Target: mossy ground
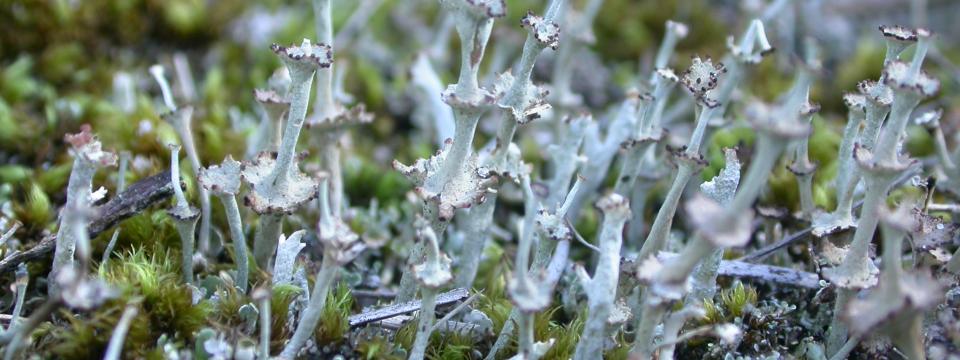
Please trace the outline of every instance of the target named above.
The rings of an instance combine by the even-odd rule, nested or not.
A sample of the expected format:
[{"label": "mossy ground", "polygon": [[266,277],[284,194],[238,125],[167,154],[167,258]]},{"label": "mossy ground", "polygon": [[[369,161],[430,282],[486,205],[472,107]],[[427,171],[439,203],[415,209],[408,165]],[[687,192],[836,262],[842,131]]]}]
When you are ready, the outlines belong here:
[{"label": "mossy ground", "polygon": [[[11,204],[2,214],[25,224],[16,234],[26,249],[54,231],[72,164],[62,137],[90,123],[108,149],[131,151],[136,156],[126,180],[127,184],[166,169],[170,157],[164,145],[177,139],[173,129],[159,118],[164,109],[146,74],[146,67],[158,62],[168,64],[175,53],[191,58],[197,86],[195,132],[203,164],[219,163],[227,154],[243,155],[246,132],[234,130],[235,113],[256,114],[250,90],[262,86],[279,63],[265,45],[239,41],[231,34],[233,21],[255,6],[270,12],[293,4],[289,1],[269,0],[255,4],[235,1],[143,0],[36,1],[16,4],[0,0],[0,204]],[[161,205],[118,224],[119,239],[108,265],[96,269],[121,295],[91,312],[60,311],[34,335],[34,349],[42,358],[99,358],[124,308],[131,304],[139,309],[123,350],[132,357],[155,358],[162,355],[156,339],[163,337],[182,347],[193,347],[199,329],[214,328],[242,340],[256,337],[236,330],[244,323],[238,309],[254,300],[231,289],[219,273],[232,269],[233,249],[226,247],[201,274],[208,291],[222,294],[216,305],[207,299],[194,303],[190,288],[179,282],[179,239]],[[389,167],[394,157],[405,163],[432,153],[435,146],[415,136],[409,113],[396,109],[410,76],[400,71],[387,73],[378,62],[355,55],[360,51],[344,43],[337,56],[350,60],[345,88],[377,115],[374,123],[354,138],[344,161],[346,192],[353,205],[364,205],[375,199],[384,208],[402,208],[411,185]],[[680,43],[675,68],[683,68],[690,54],[723,55],[725,35],[741,27],[713,14],[706,0],[645,2],[608,0],[598,16],[594,49],[612,70],[615,86],[630,87],[640,58],[649,57],[661,37],[664,20],[679,19],[693,25],[691,37]],[[820,338],[829,297],[813,302],[809,293],[725,283],[717,298],[705,301],[707,315],[702,324],[740,320],[747,333],[739,348],[745,353],[796,349],[801,339]],[[834,157],[844,116],[840,95],[861,79],[878,77],[883,49],[879,42],[862,41],[848,60],[835,65],[835,73],[819,78],[813,92],[825,110],[815,120],[810,155],[819,165],[814,184],[816,204],[830,210],[834,196],[829,182],[836,170]],[[393,338],[382,334],[351,343],[356,334],[346,326],[346,316],[359,311],[346,285],[331,291],[315,336],[319,345],[347,345],[365,359],[397,359],[412,340],[411,327],[402,328]],[[506,243],[492,247],[498,254],[482,264],[477,289],[483,294],[475,305],[492,320],[495,334],[507,320],[512,306],[504,292],[513,247]],[[560,305],[536,317],[536,340],[557,340],[546,359],[565,359],[572,353],[583,324],[583,310],[566,311]],[[755,137],[747,127],[732,127],[712,133],[706,157],[710,164],[700,175],[708,180],[723,166],[722,148],[736,146],[747,152]],[[271,349],[278,352],[289,335],[288,310],[301,289],[290,286],[274,286],[271,304]],[[493,339],[478,342],[461,336],[436,334],[430,341],[429,359],[476,358],[475,348],[484,354]],[[389,11],[377,11],[366,28],[387,44],[400,44],[393,61],[409,63],[418,48],[396,30]],[[783,165],[777,167],[762,203],[797,210],[796,181]],[[789,85],[790,76],[766,61],[746,85],[757,96],[769,100]],[[281,26],[270,41],[288,43],[313,35],[311,11],[297,11]],[[138,74],[133,108],[126,112],[111,100],[115,73]],[[30,262],[31,285],[25,312],[36,308],[45,292],[49,260]],[[917,157],[932,154],[931,137],[920,127],[909,127],[908,150]],[[509,16],[501,22],[514,27],[527,9],[540,9],[542,1],[509,1]],[[584,238],[595,238],[600,217],[596,211],[585,211],[575,224]],[[679,346],[679,355],[713,356],[705,338]],[[614,335],[617,346],[605,355],[612,359],[625,358],[629,331]],[[93,182],[115,194],[117,179],[114,171],[101,171]],[[526,141],[523,154],[533,165],[545,162],[536,142]],[[97,260],[113,232],[112,228],[92,241]],[[227,229],[221,206],[214,200],[214,226]],[[353,8],[337,7],[334,26],[340,28]],[[183,176],[190,199],[196,204],[197,188],[191,176]],[[498,220],[521,208],[520,204],[504,202]],[[370,258],[382,262],[395,253],[388,245]],[[647,201],[656,206],[666,191],[657,186]],[[270,281],[265,273],[253,270],[253,287]],[[589,262],[589,251],[578,248],[573,253],[574,261]],[[789,254],[800,262],[810,259],[803,249],[793,248]],[[948,59],[960,58],[955,48],[945,45],[941,50]],[[455,81],[454,69],[440,68],[444,82]],[[958,104],[956,95],[933,99],[946,106]],[[955,94],[958,85],[945,80],[943,94]],[[424,12],[427,21],[437,20],[436,6]],[[295,225],[312,224],[316,214],[307,214]],[[318,163],[318,151],[311,151],[305,163]],[[393,228],[387,239],[399,238],[403,229]],[[256,222],[248,221],[248,239],[256,229]],[[12,274],[2,274],[0,283],[9,284]],[[364,221],[356,220],[353,227],[362,233]],[[384,9],[406,0],[387,0]],[[516,345],[512,342],[502,354],[510,354]],[[771,326],[789,331],[770,333]]]}]

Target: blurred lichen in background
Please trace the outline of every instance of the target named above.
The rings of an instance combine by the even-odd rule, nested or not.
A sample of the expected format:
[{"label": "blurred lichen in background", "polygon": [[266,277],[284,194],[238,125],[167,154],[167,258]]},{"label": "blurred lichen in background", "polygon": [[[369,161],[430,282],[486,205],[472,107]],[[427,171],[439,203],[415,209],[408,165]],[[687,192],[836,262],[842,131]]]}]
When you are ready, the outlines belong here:
[{"label": "blurred lichen in background", "polygon": [[6,359],[31,358],[339,358],[392,359],[908,358],[956,359],[960,349],[960,227],[952,219],[960,209],[960,66],[959,2],[948,0],[364,0],[257,1],[145,0],[0,0],[0,351]]}]

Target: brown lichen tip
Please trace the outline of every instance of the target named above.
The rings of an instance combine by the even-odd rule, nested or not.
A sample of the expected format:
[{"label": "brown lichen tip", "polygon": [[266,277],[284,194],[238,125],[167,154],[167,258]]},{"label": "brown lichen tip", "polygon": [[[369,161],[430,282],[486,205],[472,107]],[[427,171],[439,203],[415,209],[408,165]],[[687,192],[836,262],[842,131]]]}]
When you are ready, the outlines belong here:
[{"label": "brown lichen tip", "polygon": [[244,204],[259,214],[290,214],[303,204],[313,199],[317,196],[319,188],[319,180],[300,172],[295,162],[291,165],[287,180],[281,187],[273,183],[274,178],[272,174],[276,163],[275,153],[267,152],[260,152],[254,160],[245,162],[241,167],[241,179],[249,185],[251,190],[244,198]]},{"label": "brown lichen tip", "polygon": [[672,276],[668,272],[669,268],[667,262],[670,261],[677,261],[677,259],[663,259],[656,255],[652,255],[646,259],[639,261],[636,270],[636,277],[639,282],[646,285],[652,296],[647,299],[648,303],[653,305],[667,303],[682,299],[684,295],[688,292],[690,286],[686,277]]},{"label": "brown lichen tip", "polygon": [[703,155],[699,153],[695,154],[691,154],[687,151],[688,147],[684,145],[680,147],[674,147],[667,144],[666,150],[671,156],[667,159],[670,163],[676,166],[683,164],[690,166],[697,172],[709,164],[705,159]]},{"label": "brown lichen tip", "polygon": [[461,0],[466,9],[476,17],[496,18],[505,17],[507,8],[504,0]]},{"label": "brown lichen tip", "polygon": [[521,26],[528,29],[537,41],[544,47],[548,47],[556,51],[559,45],[560,33],[560,26],[551,20],[547,20],[540,16],[535,15],[532,11],[528,11],[526,15],[521,20]]},{"label": "brown lichen tip", "polygon": [[428,221],[418,216],[414,223],[416,230],[416,235],[419,241],[423,242],[427,252],[426,256],[418,263],[411,266],[415,280],[422,286],[432,289],[437,289],[447,284],[452,280],[451,265],[451,259],[444,254],[439,252],[438,240]]},{"label": "brown lichen tip", "polygon": [[199,218],[200,214],[199,210],[195,207],[191,206],[182,207],[180,206],[175,206],[167,210],[167,214],[173,218],[177,221],[184,222],[188,222],[195,221]]},{"label": "brown lichen tip", "polygon": [[808,117],[819,112],[821,110],[821,106],[819,103],[807,101],[801,107],[800,111],[800,115],[804,117]]},{"label": "brown lichen tip", "polygon": [[80,159],[84,162],[96,166],[104,167],[116,165],[118,159],[117,155],[111,152],[102,150],[102,145],[98,140],[96,136],[92,134],[90,124],[83,124],[79,133],[65,135],[64,140],[71,145],[71,154],[75,157]]},{"label": "brown lichen tip", "polygon": [[893,101],[893,94],[889,87],[872,80],[864,80],[857,84],[858,91],[865,96],[867,100],[879,106],[885,107],[891,105]]},{"label": "brown lichen tip", "polygon": [[867,98],[863,94],[853,93],[845,93],[843,96],[843,101],[848,110],[854,112],[861,113],[865,113],[867,104]]},{"label": "brown lichen tip", "polygon": [[488,178],[493,177],[509,179],[515,182],[519,183],[521,177],[531,173],[532,167],[528,164],[523,162],[520,148],[515,144],[511,142],[503,152],[487,155],[484,161],[484,165],[478,167],[477,171],[480,178]]},{"label": "brown lichen tip", "polygon": [[413,265],[413,270],[415,278],[420,285],[428,288],[435,289],[439,288],[449,283],[452,279],[452,274],[450,270],[452,260],[445,254],[440,254],[436,262],[428,261],[422,263]]},{"label": "brown lichen tip", "polygon": [[199,173],[198,180],[199,184],[205,189],[217,195],[236,195],[239,191],[241,183],[241,163],[233,159],[231,155],[227,156],[220,165],[212,165],[206,168],[202,168]]},{"label": "brown lichen tip", "polygon": [[299,45],[282,46],[277,44],[271,44],[271,50],[278,54],[281,58],[288,66],[295,65],[310,67],[329,68],[332,64],[333,60],[333,51],[331,46],[326,44],[312,44],[309,39],[303,39],[302,43]]},{"label": "brown lichen tip", "polygon": [[433,156],[427,159],[418,159],[413,165],[407,166],[395,160],[392,166],[416,185],[414,191],[420,198],[437,203],[439,211],[438,217],[442,221],[449,221],[453,216],[456,209],[468,208],[475,204],[481,204],[490,192],[491,186],[497,182],[497,176],[491,176],[490,169],[481,169],[478,165],[478,160],[476,154],[465,160],[460,169],[447,183],[441,184],[437,175],[451,147],[451,141],[447,141],[441,149]]},{"label": "brown lichen tip", "polygon": [[192,115],[194,110],[193,106],[188,105],[180,107],[175,110],[161,114],[161,119],[177,129],[184,128],[188,128],[192,120]]},{"label": "brown lichen tip", "polygon": [[707,93],[717,87],[720,75],[726,72],[725,66],[721,63],[714,64],[710,56],[705,59],[698,56],[693,56],[690,67],[682,73],[680,81],[695,98],[700,99],[705,97]]},{"label": "brown lichen tip", "polygon": [[751,237],[751,223],[754,216],[752,209],[740,214],[729,214],[725,207],[702,194],[697,194],[694,198],[686,202],[685,207],[689,220],[705,239],[715,246],[721,248],[745,246]]},{"label": "brown lichen tip", "polygon": [[930,97],[936,95],[940,87],[940,83],[938,79],[931,76],[922,70],[917,73],[912,72],[910,63],[899,61],[892,61],[883,69],[885,84],[896,90],[908,91],[924,97]]},{"label": "brown lichen tip", "polygon": [[818,167],[818,163],[807,163],[795,162],[787,166],[787,169],[796,176],[799,177],[808,176],[812,174],[816,171]]},{"label": "brown lichen tip", "polygon": [[903,42],[916,42],[918,39],[918,34],[916,30],[898,25],[882,25],[878,27],[884,37],[888,39]]}]

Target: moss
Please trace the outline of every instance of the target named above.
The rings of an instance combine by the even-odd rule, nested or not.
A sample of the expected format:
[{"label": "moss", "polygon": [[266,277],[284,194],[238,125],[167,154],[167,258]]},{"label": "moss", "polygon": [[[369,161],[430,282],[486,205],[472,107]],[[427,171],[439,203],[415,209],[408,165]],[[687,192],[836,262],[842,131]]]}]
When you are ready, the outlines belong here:
[{"label": "moss", "polygon": [[13,204],[14,217],[22,223],[25,230],[29,233],[35,234],[41,230],[51,227],[54,219],[54,215],[52,205],[46,193],[35,183],[32,182],[21,186],[22,198],[17,201]]},{"label": "moss", "polygon": [[[561,324],[551,321],[551,318],[559,308],[539,313],[535,319],[535,332],[537,341],[546,341],[553,338],[555,341],[553,345],[541,359],[548,360],[563,360],[572,358],[576,348],[576,346],[583,331],[585,314],[584,313],[578,314],[575,318],[568,322]],[[542,332],[545,327],[546,333]]]},{"label": "moss", "polygon": [[287,284],[281,284],[273,287],[273,292],[270,303],[271,319],[271,336],[270,345],[272,353],[280,351],[285,343],[292,335],[292,331],[288,330],[286,325],[288,320],[288,312],[292,304],[297,298],[302,291],[302,289],[296,286]]},{"label": "moss", "polygon": [[356,350],[359,355],[359,359],[364,360],[403,360],[404,358],[398,351],[397,345],[384,335],[380,335],[378,334],[358,342],[357,345]]},{"label": "moss", "polygon": [[343,341],[350,329],[349,321],[349,317],[352,311],[353,299],[350,289],[346,284],[341,283],[336,288],[331,290],[327,296],[327,300],[320,316],[320,323],[315,330],[314,335],[318,345],[334,344]]},{"label": "moss", "polygon": [[177,257],[167,250],[155,247],[149,251],[139,248],[124,253],[119,259],[110,262],[107,268],[99,270],[104,279],[121,289],[123,298],[141,297],[141,310],[134,322],[147,327],[154,339],[164,334],[179,340],[190,341],[194,333],[206,324],[208,316],[212,314],[214,309],[206,299],[194,305],[191,289],[179,282]]},{"label": "moss", "polygon": [[[64,359],[85,359],[100,358],[106,350],[110,338],[126,306],[123,302],[115,300],[107,303],[94,313],[77,315],[65,310],[59,313],[67,322],[66,326],[53,328],[49,337],[43,340],[49,342],[49,352],[57,358]],[[124,342],[123,353],[129,356],[143,356],[146,350],[152,347],[153,338],[148,327],[139,326],[134,325],[129,328]]]},{"label": "moss", "polygon": [[254,302],[249,296],[240,292],[233,286],[221,286],[219,292],[220,298],[215,307],[214,314],[215,321],[224,329],[234,329],[239,328],[244,324],[244,320],[240,315],[240,307]]},{"label": "moss", "polygon": [[456,332],[442,333],[438,331],[432,334],[425,356],[427,360],[469,360],[476,359],[472,351],[476,348],[476,341],[470,336],[466,335],[462,335]]},{"label": "moss", "polygon": [[732,321],[736,318],[743,317],[748,309],[756,305],[758,301],[758,295],[755,289],[740,282],[738,282],[730,288],[723,289],[716,297],[716,299],[704,299],[703,304],[705,315],[700,321],[701,324],[718,324]]}]

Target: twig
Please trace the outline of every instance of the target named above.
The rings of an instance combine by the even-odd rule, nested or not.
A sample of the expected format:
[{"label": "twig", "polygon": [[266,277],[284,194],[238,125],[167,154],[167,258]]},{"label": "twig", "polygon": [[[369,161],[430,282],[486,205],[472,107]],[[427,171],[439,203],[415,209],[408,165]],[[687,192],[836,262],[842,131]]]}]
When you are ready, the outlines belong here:
[{"label": "twig", "polygon": [[[137,214],[152,205],[172,195],[173,189],[170,183],[170,171],[163,171],[157,174],[141,180],[133,184],[127,189],[96,210],[97,214],[88,226],[89,236],[93,238],[121,221]],[[22,252],[14,253],[0,261],[0,273],[9,272],[21,263],[41,258],[54,250],[56,239],[56,235],[52,234],[43,238],[32,248]]]},{"label": "twig", "polygon": [[[761,264],[756,264],[735,260],[722,260],[718,270],[718,275],[728,277],[733,277],[756,280],[775,283],[782,285],[813,289],[820,289],[819,283],[820,277],[816,274],[783,267]],[[631,272],[635,270],[636,266],[634,260],[630,260],[622,259],[621,271]],[[676,253],[661,252],[656,256],[662,261],[679,255]],[[624,274],[627,276],[633,276],[633,274]]]},{"label": "twig", "polygon": [[396,296],[396,292],[387,290],[352,290],[351,293],[354,297],[373,298],[388,298],[392,299]]},{"label": "twig", "polygon": [[564,219],[567,225],[571,230],[578,242],[595,252],[600,252],[600,249],[583,238],[582,236],[570,222],[569,219]]},{"label": "twig", "polygon": [[478,298],[479,294],[474,294],[464,301],[458,305],[448,313],[444,317],[437,321],[435,323],[431,332],[433,331],[437,331],[440,326],[440,324],[445,323],[464,309],[471,303]]},{"label": "twig", "polygon": [[[420,309],[420,300],[414,300],[408,302],[390,305],[377,309],[350,316],[349,321],[350,326],[354,327],[394,317],[400,315],[408,314]],[[436,304],[438,306],[448,305],[464,299],[468,298],[469,294],[467,289],[463,288],[458,288],[453,290],[443,293],[437,295]]]},{"label": "twig", "polygon": [[[735,260],[746,262],[755,262],[763,259],[771,254],[784,248],[799,240],[806,238],[812,232],[812,226],[796,232],[785,237],[778,242],[764,247]],[[919,168],[914,168],[902,175],[891,186],[891,188],[898,186],[912,177]],[[859,209],[864,204],[862,199],[854,204],[853,210]]]}]

